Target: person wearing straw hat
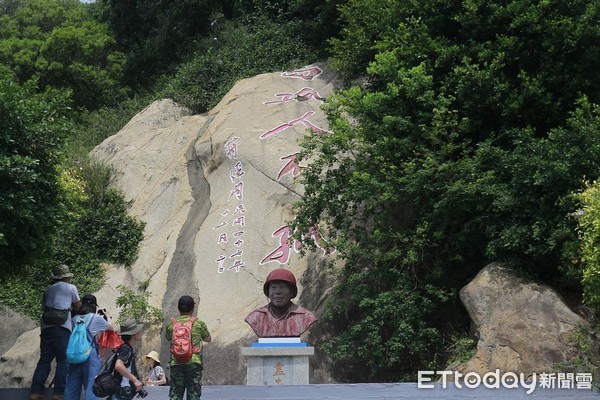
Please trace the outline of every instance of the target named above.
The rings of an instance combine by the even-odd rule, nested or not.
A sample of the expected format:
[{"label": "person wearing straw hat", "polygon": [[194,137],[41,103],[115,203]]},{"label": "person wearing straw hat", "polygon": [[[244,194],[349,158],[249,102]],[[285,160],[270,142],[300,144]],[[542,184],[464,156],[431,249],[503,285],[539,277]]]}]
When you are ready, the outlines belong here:
[{"label": "person wearing straw hat", "polygon": [[81,304],[77,287],[70,283],[73,276],[67,265],[59,265],[54,268],[50,277],[53,283],[44,290],[42,305],[42,315],[40,339],[40,357],[33,375],[30,396],[30,400],[45,400],[44,391],[46,381],[50,373],[52,360],[56,359],[56,368],[53,383],[54,381],[52,400],[63,400],[68,368],[66,350],[73,327],[70,312],[71,308],[78,310]]},{"label": "person wearing straw hat", "polygon": [[141,342],[144,325],[134,320],[128,320],[121,323],[119,332],[121,337],[124,342],[117,350],[117,359],[115,365],[115,371],[122,377],[121,382],[121,386],[116,395],[113,396],[112,399],[130,400],[139,392],[143,390],[143,384],[139,379],[136,364],[136,359],[135,348],[137,344]]},{"label": "person wearing straw hat", "polygon": [[158,353],[154,350],[149,352],[146,356],[146,362],[151,368],[149,375],[145,378],[144,383],[149,386],[156,386],[163,385],[167,383],[167,379],[164,371],[161,365]]}]

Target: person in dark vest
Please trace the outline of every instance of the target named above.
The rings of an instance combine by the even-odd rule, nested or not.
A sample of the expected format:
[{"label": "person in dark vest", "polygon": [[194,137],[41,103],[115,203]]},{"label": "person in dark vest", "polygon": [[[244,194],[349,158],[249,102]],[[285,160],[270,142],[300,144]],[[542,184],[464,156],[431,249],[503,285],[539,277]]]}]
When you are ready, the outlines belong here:
[{"label": "person in dark vest", "polygon": [[274,270],[268,274],[263,287],[263,291],[269,300],[268,304],[258,308],[249,313],[245,320],[250,326],[259,338],[274,337],[298,337],[318,320],[313,313],[306,309],[290,301],[296,297],[298,291],[295,277],[292,272],[286,269],[281,268]]},{"label": "person in dark vest", "polygon": [[78,310],[81,304],[77,288],[70,283],[73,276],[67,265],[59,265],[53,269],[51,276],[52,282],[50,286],[45,289],[42,302],[42,315],[40,341],[40,357],[33,375],[30,396],[30,400],[45,400],[44,391],[46,381],[50,373],[52,360],[56,359],[56,368],[53,383],[54,381],[52,400],[63,400],[68,368],[66,350],[73,327],[70,313],[71,309]]}]

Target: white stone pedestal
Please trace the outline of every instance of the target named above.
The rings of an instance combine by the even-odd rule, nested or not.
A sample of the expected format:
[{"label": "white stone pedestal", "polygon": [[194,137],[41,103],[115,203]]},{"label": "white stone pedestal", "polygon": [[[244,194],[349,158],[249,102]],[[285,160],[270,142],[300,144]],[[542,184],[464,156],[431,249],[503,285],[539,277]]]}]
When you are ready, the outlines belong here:
[{"label": "white stone pedestal", "polygon": [[247,368],[247,385],[305,385],[310,383],[310,357],[314,356],[314,347],[243,347],[241,354],[245,357]]}]

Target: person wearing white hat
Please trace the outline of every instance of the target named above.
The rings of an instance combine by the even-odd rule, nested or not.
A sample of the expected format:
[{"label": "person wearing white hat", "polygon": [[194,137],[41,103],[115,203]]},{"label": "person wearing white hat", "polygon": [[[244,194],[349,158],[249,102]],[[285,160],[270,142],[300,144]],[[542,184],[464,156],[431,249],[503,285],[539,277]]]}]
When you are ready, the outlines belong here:
[{"label": "person wearing white hat", "polygon": [[154,350],[149,352],[146,356],[146,362],[151,368],[149,375],[145,378],[144,383],[149,386],[156,386],[163,385],[167,383],[167,379],[164,371],[161,365],[158,353]]}]

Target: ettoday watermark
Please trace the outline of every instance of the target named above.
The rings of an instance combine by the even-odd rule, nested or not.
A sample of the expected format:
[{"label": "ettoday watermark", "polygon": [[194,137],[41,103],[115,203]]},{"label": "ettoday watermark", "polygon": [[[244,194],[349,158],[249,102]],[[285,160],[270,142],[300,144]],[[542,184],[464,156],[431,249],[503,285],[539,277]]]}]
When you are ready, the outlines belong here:
[{"label": "ettoday watermark", "polygon": [[473,389],[482,386],[489,388],[525,388],[527,394],[531,394],[537,387],[544,388],[571,389],[575,388],[580,389],[592,389],[592,373],[534,373],[530,376],[526,376],[522,373],[502,372],[498,369],[482,374],[475,372],[469,372],[464,374],[457,371],[418,371],[417,388],[436,388],[435,382],[440,380],[442,388],[446,388],[450,382],[459,389],[466,388]]}]

